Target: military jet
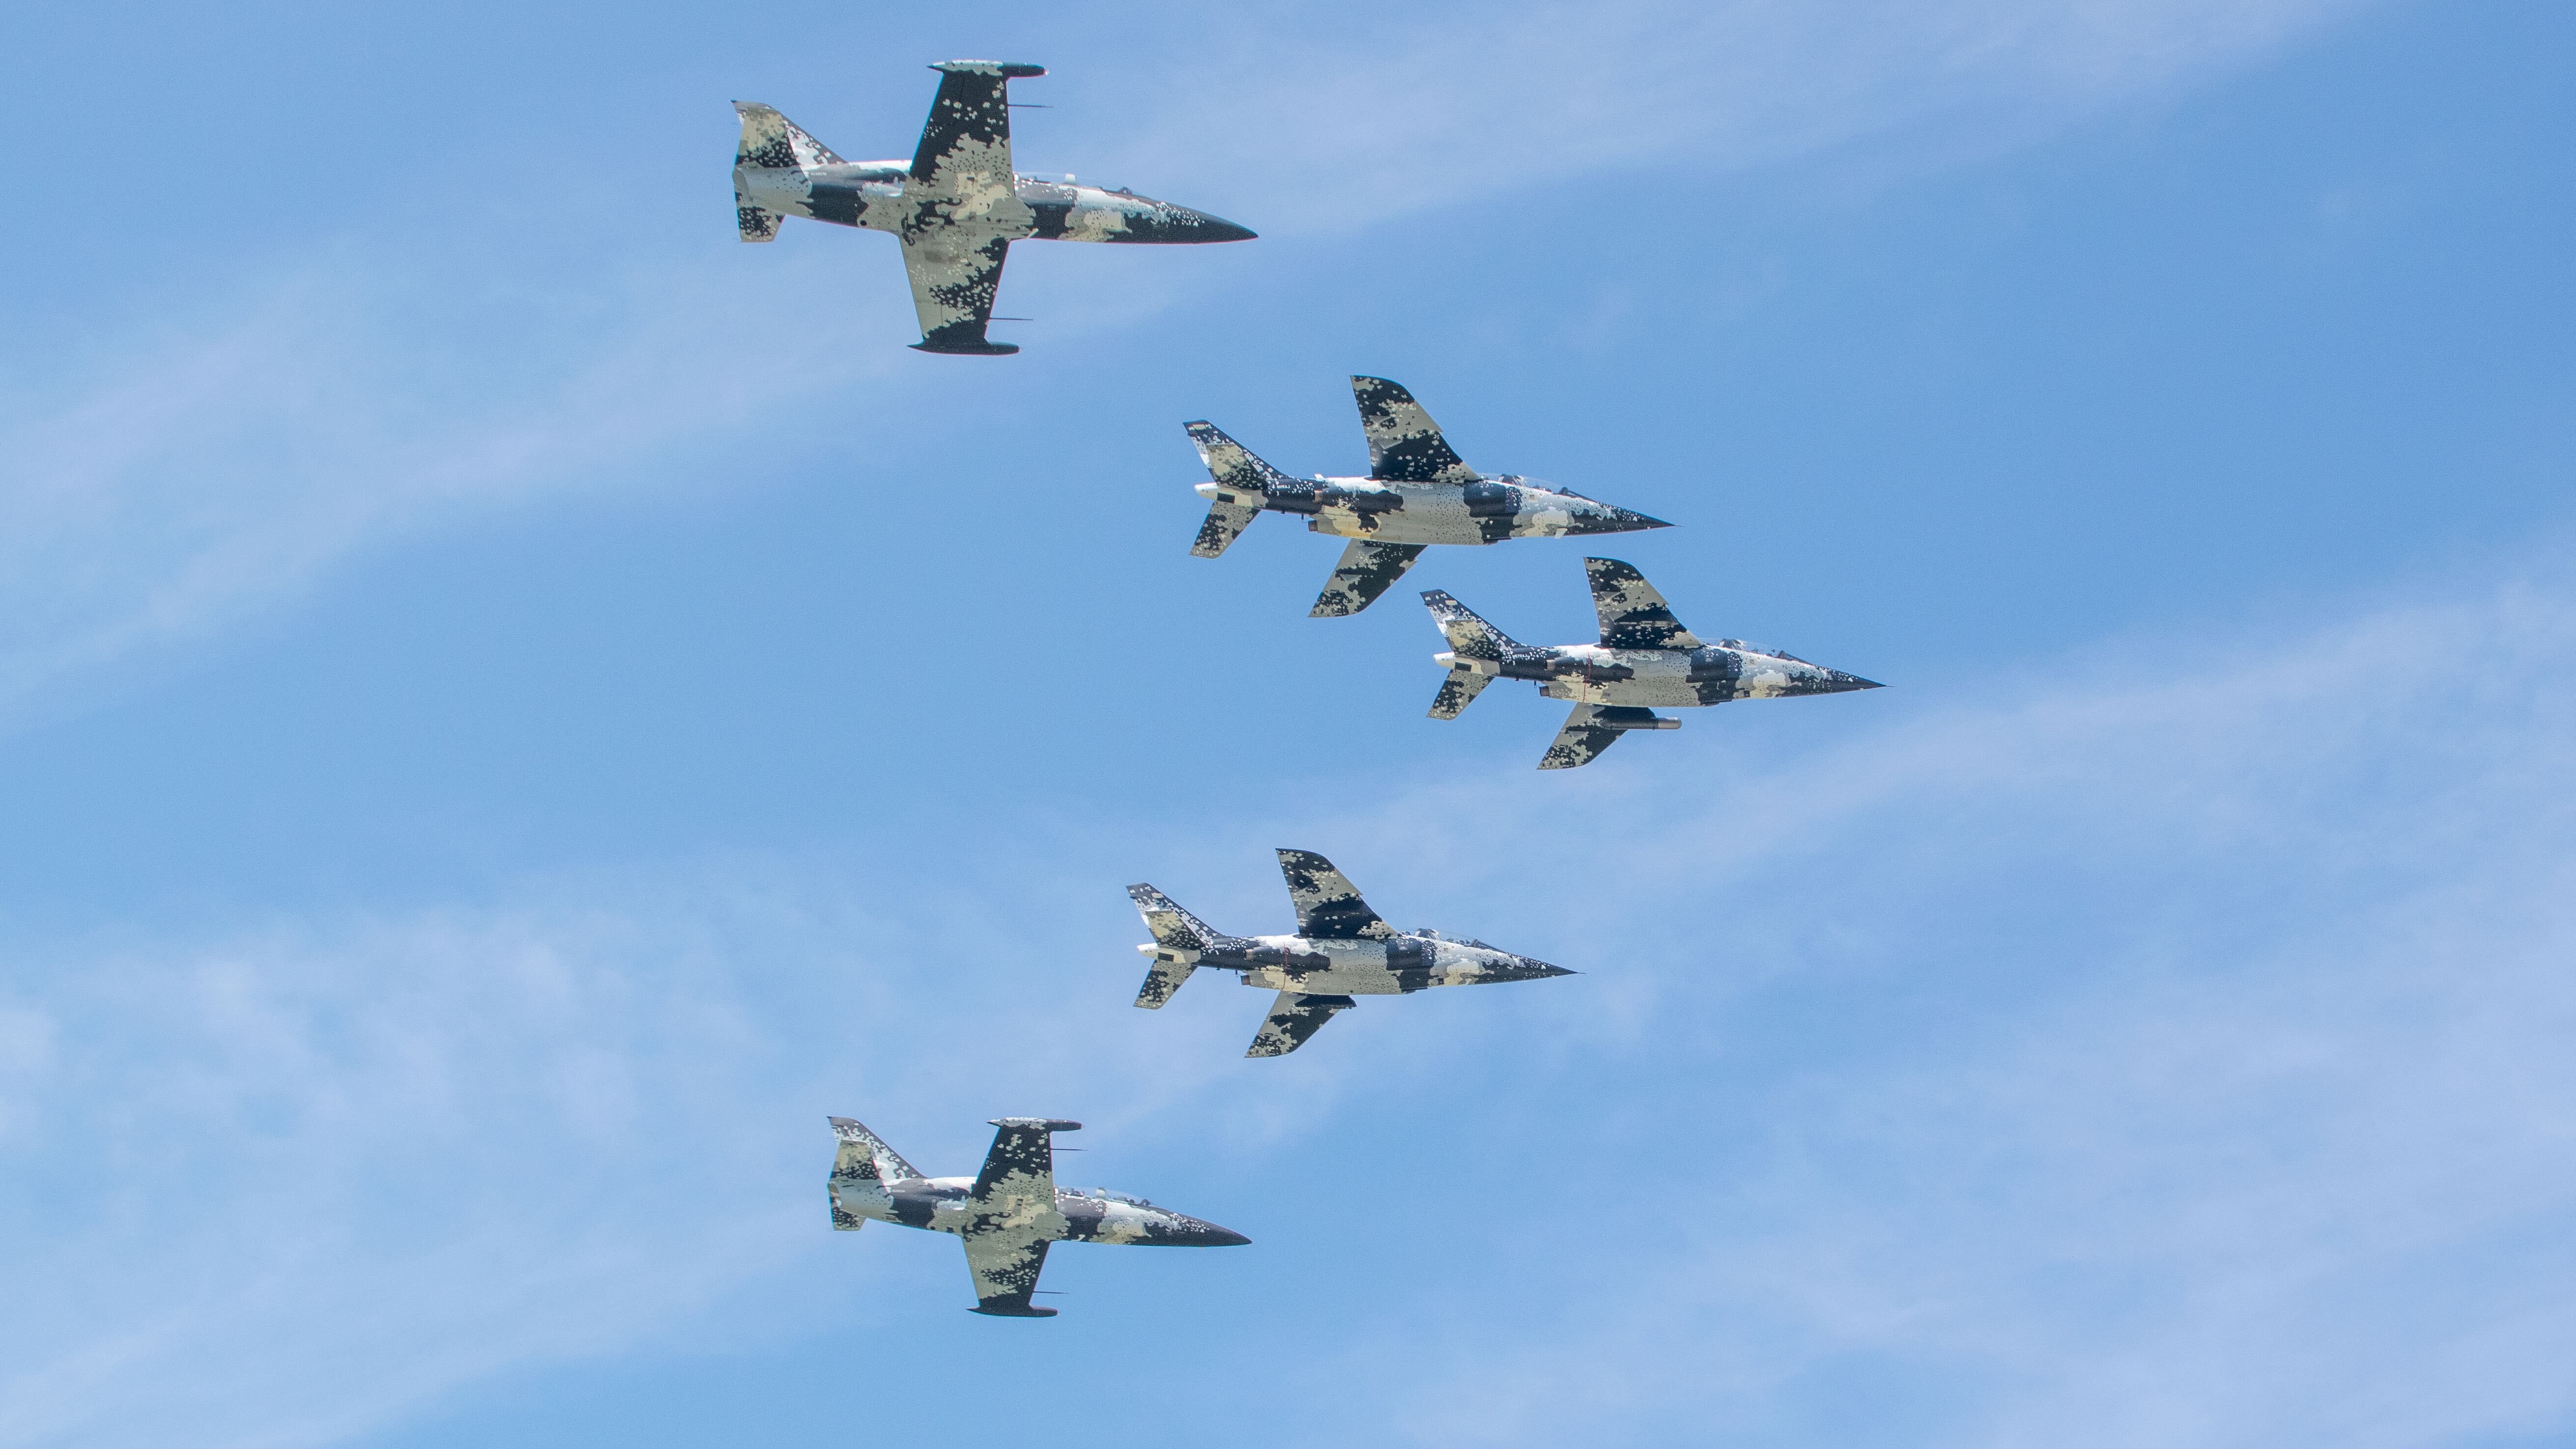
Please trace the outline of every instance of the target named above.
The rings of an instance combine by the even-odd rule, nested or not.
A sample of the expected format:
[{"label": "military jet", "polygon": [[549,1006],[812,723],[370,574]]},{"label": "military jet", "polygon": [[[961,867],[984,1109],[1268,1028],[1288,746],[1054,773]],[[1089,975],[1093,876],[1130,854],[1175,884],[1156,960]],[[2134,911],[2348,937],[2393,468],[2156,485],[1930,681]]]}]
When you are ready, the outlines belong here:
[{"label": "military jet", "polygon": [[1160,1009],[1200,965],[1239,972],[1244,985],[1277,990],[1271,1010],[1245,1056],[1276,1057],[1297,1050],[1336,1013],[1354,1006],[1353,995],[1408,994],[1433,987],[1531,980],[1576,973],[1472,940],[1423,929],[1397,934],[1370,908],[1348,880],[1325,858],[1312,852],[1280,848],[1277,853],[1298,918],[1298,931],[1289,935],[1235,937],[1216,932],[1148,883],[1128,888],[1154,942],[1137,948],[1153,961],[1134,1006]]},{"label": "military jet", "polygon": [[1040,65],[956,59],[931,66],[944,74],[913,159],[848,163],[768,105],[735,102],[742,129],[733,175],[740,237],[743,242],[770,242],[788,215],[899,235],[923,336],[916,349],[936,353],[1002,355],[1020,350],[986,338],[1007,247],[1021,239],[1160,244],[1249,240],[1255,233],[1219,218],[1118,190],[1017,174],[1012,167],[1007,91],[1008,80],[1046,74]]},{"label": "military jet", "polygon": [[926,1178],[869,1129],[853,1119],[832,1117],[839,1148],[829,1184],[833,1229],[854,1232],[871,1220],[959,1235],[979,1301],[973,1312],[1008,1317],[1054,1317],[1057,1310],[1030,1304],[1050,1243],[1065,1240],[1148,1246],[1235,1246],[1250,1242],[1242,1234],[1150,1204],[1146,1199],[1100,1189],[1063,1187],[1054,1183],[1052,1133],[1080,1130],[1080,1122],[1033,1118],[991,1119],[999,1130],[977,1177]]},{"label": "military jet", "polygon": [[1535,681],[1547,697],[1576,701],[1575,707],[1538,767],[1542,769],[1572,768],[1591,762],[1625,731],[1675,729],[1681,721],[1657,715],[1646,705],[1709,706],[1739,699],[1823,694],[1880,688],[1876,682],[1808,662],[1779,649],[1732,638],[1705,645],[1674,617],[1663,598],[1632,565],[1616,560],[1588,557],[1585,566],[1600,623],[1598,645],[1533,646],[1518,644],[1444,591],[1426,591],[1421,596],[1452,648],[1433,657],[1450,670],[1428,714],[1432,719],[1453,720],[1497,677]]},{"label": "military jet", "polygon": [[1195,487],[1212,505],[1191,551],[1195,557],[1217,558],[1264,509],[1306,516],[1308,530],[1351,539],[1309,617],[1337,617],[1360,613],[1398,579],[1430,544],[1483,545],[1510,539],[1612,533],[1666,527],[1668,523],[1512,474],[1483,477],[1460,460],[1429,415],[1403,386],[1385,379],[1354,375],[1351,380],[1373,466],[1368,478],[1325,477],[1299,481],[1282,474],[1204,420],[1185,426],[1213,480]]}]

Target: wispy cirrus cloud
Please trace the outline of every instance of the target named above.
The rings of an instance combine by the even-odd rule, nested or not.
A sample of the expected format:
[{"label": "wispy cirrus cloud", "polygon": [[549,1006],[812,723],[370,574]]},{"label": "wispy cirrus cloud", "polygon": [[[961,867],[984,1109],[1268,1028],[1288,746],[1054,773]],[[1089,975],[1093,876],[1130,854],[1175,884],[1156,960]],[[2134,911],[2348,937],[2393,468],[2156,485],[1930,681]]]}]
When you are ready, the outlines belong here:
[{"label": "wispy cirrus cloud", "polygon": [[[850,1253],[826,1228],[818,1189],[831,1152],[825,1113],[865,1113],[934,1172],[972,1172],[992,1114],[1082,1109],[1111,1138],[1235,1065],[1230,1053],[1175,1054],[1110,1086],[1067,1092],[1125,1002],[1087,991],[1083,975],[993,970],[1051,928],[915,896],[918,913],[894,914],[835,885],[831,865],[732,862],[677,879],[557,883],[533,902],[284,923],[209,940],[66,943],[0,1001],[0,1155],[13,1186],[1,1224],[15,1267],[0,1330],[0,1444],[277,1446],[339,1443],[493,1375],[607,1354],[659,1340],[724,1298],[752,1291],[770,1314],[835,1242],[862,1271],[920,1259]],[[937,1300],[946,1311],[967,1291],[952,1249]]]},{"label": "wispy cirrus cloud", "polygon": [[[143,647],[199,635],[293,594],[356,549],[543,496],[613,487],[642,467],[694,456],[816,393],[880,381],[885,370],[821,337],[776,339],[762,312],[771,302],[689,269],[640,263],[576,278],[574,266],[523,272],[470,248],[461,266],[407,242],[375,256],[356,246],[308,255],[175,317],[163,315],[118,342],[74,351],[61,374],[17,396],[0,420],[0,447],[14,463],[0,496],[14,523],[0,547],[0,600],[11,623],[0,635],[0,710],[20,705],[50,681]],[[790,279],[822,258],[779,258]]]},{"label": "wispy cirrus cloud", "polygon": [[[41,378],[0,414],[9,531],[0,544],[0,709],[82,669],[224,626],[290,595],[369,544],[578,489],[604,490],[645,459],[766,457],[783,411],[824,396],[852,415],[898,405],[899,343],[908,324],[889,256],[765,254],[758,289],[705,257],[622,251],[615,225],[584,246],[488,233],[565,207],[554,178],[520,177],[476,190],[466,215],[343,217],[340,246],[240,262],[229,282],[148,288],[83,320],[81,347],[31,325],[0,372]],[[1173,73],[1194,77],[1125,137],[1095,134],[1083,160],[1200,192],[1226,176],[1309,201],[1261,222],[1275,233],[1347,234],[1464,203],[1557,213],[1617,175],[1697,177],[1859,140],[1899,138],[1963,112],[1994,112],[2014,136],[2224,70],[2361,8],[2363,0],[2140,0],[2077,7],[2013,0],[1927,6],[1891,3],[1678,5],[1657,1],[1424,16],[1283,7],[1186,14],[1157,33]],[[1128,331],[1191,284],[1160,276],[1071,294],[1052,316],[1070,344]],[[1135,115],[1132,53],[1060,57],[1059,81],[1119,95],[1100,115]],[[781,326],[781,298],[830,298],[824,327]]]},{"label": "wispy cirrus cloud", "polygon": [[1571,1327],[1501,1335],[1411,1399],[1406,1421],[1418,1443],[1541,1443],[1574,1431],[1652,1439],[1718,1421],[1770,1443],[1850,1431],[1915,1444],[2447,1444],[2562,1431],[2576,1413],[2562,1364],[2576,1342],[2576,1134],[2565,1121],[2576,1073],[2564,1046],[2576,1021],[2576,733],[2576,601],[2561,584],[2381,613],[2301,638],[2195,644],[2190,668],[2161,667],[2162,645],[2118,647],[2007,704],[1941,709],[1857,748],[1732,780],[1721,808],[1673,809],[1648,773],[1593,782],[1576,830],[1530,817],[1488,835],[1548,842],[1576,879],[1558,899],[1653,903],[1606,928],[1658,969],[1617,1075],[1641,1091],[1696,1076],[1709,1094],[1631,1109],[1661,1127],[1626,1173],[1658,1210],[1521,1303],[1523,1321]]},{"label": "wispy cirrus cloud", "polygon": [[[1994,699],[1938,705],[1832,751],[1739,752],[1687,800],[1614,757],[1544,796],[1462,779],[1377,805],[1270,822],[1272,836],[1331,847],[1378,902],[1584,967],[1570,982],[1368,1004],[1286,1064],[1242,1063],[1254,995],[1200,982],[1160,1014],[1128,1010],[1134,964],[1067,903],[1113,892],[1123,875],[1052,848],[951,870],[1010,889],[941,887],[899,860],[734,861],[649,881],[531,882],[526,899],[161,941],[19,943],[33,969],[0,1007],[0,1169],[27,1186],[5,1230],[43,1268],[16,1283],[2,1342],[14,1444],[320,1444],[500,1374],[657,1343],[664,1352],[854,1328],[783,1292],[829,1244],[815,1201],[823,1111],[860,1111],[941,1166],[973,1157],[982,1116],[1038,1105],[1092,1116],[1096,1147],[1164,1140],[1174,1193],[1208,1190],[1207,1150],[1277,1159],[1316,1219],[1274,1203],[1250,1253],[1330,1254],[1330,1275],[1294,1258],[1168,1353],[1218,1367],[1326,1305],[1343,1336],[1315,1362],[1342,1391],[1263,1421],[1256,1442],[1296,1444],[1370,1422],[1428,1444],[1686,1435],[1714,1419],[1787,1444],[1846,1436],[1857,1403],[1876,1437],[1923,1443],[2343,1441],[2405,1447],[2564,1425],[2576,1409],[2557,1366],[2576,1337],[2576,1135],[2565,1126],[2576,935],[2576,592],[2551,582],[2206,647],[2180,675],[2162,638],[2109,647]],[[882,1295],[875,1317],[948,1312],[936,1279]],[[839,1242],[850,1271],[896,1274],[930,1256]],[[898,1372],[911,1335],[876,1333],[867,1351]],[[2393,683],[2389,660],[2438,665]]]},{"label": "wispy cirrus cloud", "polygon": [[1297,178],[1310,205],[1272,224],[1280,233],[1361,231],[1426,209],[1510,197],[1513,217],[1597,228],[1613,250],[1651,227],[1653,187],[1791,159],[1855,141],[1893,141],[1911,153],[1924,132],[1981,150],[2226,72],[2366,8],[2376,0],[2129,0],[2076,6],[2008,0],[1675,3],[1671,0],[1622,0],[1605,4],[1536,4],[1480,14],[1471,25],[1452,15],[1348,8],[1320,25],[1301,9],[1251,8],[1188,38],[1191,68],[1224,84],[1190,89],[1185,126],[1166,111],[1131,143],[1137,175],[1194,167],[1239,174],[1248,162],[1270,196],[1281,178]]}]

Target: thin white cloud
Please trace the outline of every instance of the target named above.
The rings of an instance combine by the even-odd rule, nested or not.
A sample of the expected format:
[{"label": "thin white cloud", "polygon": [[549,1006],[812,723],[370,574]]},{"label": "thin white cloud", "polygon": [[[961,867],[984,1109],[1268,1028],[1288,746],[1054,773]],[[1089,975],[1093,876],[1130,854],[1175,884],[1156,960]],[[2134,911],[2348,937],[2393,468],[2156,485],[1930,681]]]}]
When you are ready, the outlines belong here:
[{"label": "thin white cloud", "polygon": [[[505,503],[617,483],[640,464],[768,425],[818,391],[868,384],[886,370],[815,333],[778,338],[767,314],[775,294],[742,295],[702,272],[641,265],[600,273],[532,249],[505,287],[476,265],[454,265],[406,243],[362,259],[334,252],[297,259],[287,279],[258,284],[128,337],[129,347],[72,359],[50,390],[20,397],[0,423],[0,447],[14,462],[0,497],[12,524],[0,540],[0,711],[13,710],[52,679],[143,646],[201,634],[295,591],[354,549]],[[821,257],[780,258],[772,285],[802,286]]]},{"label": "thin white cloud", "polygon": [[[481,1378],[634,1347],[844,1326],[778,1308],[820,1255],[867,1275],[929,1260],[820,1230],[821,1114],[867,1115],[933,1169],[970,1165],[987,1114],[1072,1108],[1102,1147],[1158,1139],[1343,1163],[1390,1103],[1502,1090],[1525,1156],[1380,1184],[1388,1209],[1443,1225],[1487,1271],[1436,1295],[1351,1278],[1339,1295],[1341,1394],[1271,1426],[1289,1444],[1365,1420],[1430,1444],[1687,1437],[1712,1421],[1813,1438],[1817,1404],[1941,1390],[1897,1438],[1920,1443],[2436,1444],[2569,1422],[2564,1362],[2576,1333],[2576,1134],[2566,1126],[2576,1014],[2576,593],[2555,584],[2239,644],[2142,640],[1818,755],[1731,759],[1698,789],[1666,789],[1678,738],[1635,742],[1580,777],[1509,792],[1485,777],[1274,832],[1366,860],[1371,897],[1401,911],[1475,898],[1474,930],[1584,966],[1575,982],[1369,1007],[1281,1074],[1240,1062],[1251,1001],[1201,986],[1160,1014],[1128,1010],[1125,953],[1066,926],[1059,893],[1113,891],[1120,876],[995,866],[1019,904],[924,886],[867,860],[734,863],[689,879],[531,888],[533,904],[280,927],[218,941],[20,946],[26,983],[0,1011],[0,1175],[30,1188],[6,1225],[22,1274],[0,1333],[0,1445],[312,1445],[388,1422]],[[907,908],[855,904],[848,879]]]},{"label": "thin white cloud", "polygon": [[[641,460],[767,458],[785,412],[818,395],[865,414],[899,362],[905,315],[889,258],[764,253],[761,286],[745,289],[737,271],[654,258],[605,268],[558,237],[489,243],[489,197],[455,235],[422,237],[418,218],[352,220],[345,251],[275,259],[263,274],[180,306],[138,292],[110,344],[83,348],[24,331],[13,374],[54,377],[2,415],[0,578],[0,712],[14,712],[52,681],[136,650],[202,634],[287,596],[366,544],[574,488],[603,488]],[[1099,136],[1084,160],[1197,190],[1189,176],[1255,178],[1265,199],[1304,207],[1257,219],[1272,232],[1349,232],[1469,200],[1615,235],[1633,229],[1655,181],[1797,156],[1841,141],[1903,135],[1966,109],[1997,108],[2026,130],[2215,72],[2358,9],[2361,0],[1898,3],[1692,5],[1659,1],[1413,15],[1281,9],[1188,12],[1156,41],[1172,74],[1189,77],[1126,143]],[[1054,315],[1067,334],[1132,326],[1171,297],[1168,269],[1140,282],[1066,290]],[[1103,115],[1135,114],[1134,55],[1071,76],[1122,98]],[[779,298],[830,296],[836,326],[781,328]],[[532,190],[511,215],[547,213],[558,198]],[[1634,194],[1605,202],[1600,186],[1634,172]],[[848,267],[889,268],[864,287],[847,285]]]},{"label": "thin white cloud", "polygon": [[[833,888],[783,891],[746,864],[675,881],[557,887],[546,904],[283,926],[211,944],[74,945],[37,964],[26,992],[0,1003],[0,1174],[27,1192],[1,1221],[14,1269],[0,1336],[0,1446],[299,1446],[340,1442],[478,1379],[647,1343],[747,1285],[776,1298],[834,1247],[863,1274],[921,1260],[854,1249],[825,1230],[819,1185],[830,1158],[826,1112],[863,1114],[933,1172],[972,1172],[992,1114],[1081,1109],[1113,1144],[1240,1062],[1231,1052],[1177,1053],[1067,1101],[1125,1002],[1095,993],[1090,975],[993,969],[1027,950],[989,907],[880,914]],[[1332,1080],[1314,1073],[1267,1111],[1321,1110]],[[968,1291],[961,1259],[935,1307],[952,1312]]]},{"label": "thin white cloud", "polygon": [[1786,0],[1613,0],[1426,15],[1412,10],[1245,10],[1180,45],[1194,74],[1223,83],[1189,87],[1121,161],[1143,176],[1187,167],[1260,177],[1262,197],[1305,203],[1268,224],[1279,233],[1360,231],[1429,208],[1510,197],[1515,222],[1596,229],[1612,251],[1652,232],[1656,173],[1670,185],[1872,137],[1901,140],[1970,114],[2015,137],[2240,66],[2362,8],[2373,0],[2111,0],[2077,6],[2040,0],[1846,0],[1829,4]]},{"label": "thin white cloud", "polygon": [[2032,686],[2017,705],[1962,708],[1830,758],[1736,778],[1683,815],[1636,779],[1600,781],[1565,852],[1578,898],[1615,889],[1672,922],[1607,926],[1665,964],[1639,1078],[1670,1081],[1709,1037],[1692,1024],[1713,995],[1686,965],[1716,947],[1755,984],[1715,1001],[1755,1032],[1790,992],[1877,1028],[1861,1043],[1810,1028],[1814,1051],[1717,1115],[1768,1124],[1748,1149],[1682,1113],[1650,1172],[1659,1221],[1585,1253],[1579,1286],[1527,1305],[1528,1322],[1585,1326],[1507,1335],[1413,1400],[1404,1417],[1419,1443],[1516,1445],[1564,1438],[1667,1439],[1713,1422],[1796,1443],[1877,1400],[1868,1437],[1923,1444],[2437,1445],[2562,1430],[2576,1415],[2576,1143],[2564,1106],[2576,1093],[2576,856],[2576,604],[2563,589],[2508,590],[2475,605],[2398,610],[2298,642],[2157,641],[2108,653],[2082,685]]}]

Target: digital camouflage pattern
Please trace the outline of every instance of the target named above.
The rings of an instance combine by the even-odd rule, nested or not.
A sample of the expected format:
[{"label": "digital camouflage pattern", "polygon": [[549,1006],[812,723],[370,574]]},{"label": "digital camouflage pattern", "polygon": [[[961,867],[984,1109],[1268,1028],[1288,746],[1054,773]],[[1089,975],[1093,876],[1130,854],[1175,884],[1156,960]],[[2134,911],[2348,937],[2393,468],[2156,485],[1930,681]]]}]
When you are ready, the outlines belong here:
[{"label": "digital camouflage pattern", "polygon": [[1310,531],[1351,539],[1309,616],[1342,617],[1362,611],[1402,576],[1428,545],[1487,545],[1509,539],[1614,533],[1670,526],[1664,522],[1516,475],[1481,476],[1460,459],[1431,418],[1406,389],[1387,379],[1353,376],[1351,380],[1373,466],[1370,476],[1291,479],[1203,420],[1185,426],[1212,478],[1195,489],[1212,504],[1190,552],[1196,557],[1217,558],[1264,509],[1305,516]]},{"label": "digital camouflage pattern", "polygon": [[1013,168],[1006,87],[1011,79],[1044,75],[1042,66],[953,59],[933,66],[943,76],[912,161],[845,162],[770,106],[736,102],[742,130],[733,174],[740,236],[744,242],[770,242],[788,215],[892,233],[900,238],[923,337],[918,350],[999,356],[1019,349],[986,339],[1008,246],[1023,239],[1161,244],[1234,241],[1255,233],[1215,217],[1129,193],[1016,174]]},{"label": "digital camouflage pattern", "polygon": [[1588,763],[1628,730],[1678,728],[1680,721],[1656,715],[1650,706],[1704,706],[1744,699],[1837,693],[1882,687],[1873,681],[1810,663],[1775,648],[1731,638],[1705,645],[1676,619],[1663,597],[1629,563],[1592,557],[1584,562],[1600,623],[1600,642],[1594,645],[1532,646],[1516,643],[1442,590],[1421,595],[1452,648],[1433,657],[1449,669],[1428,712],[1433,719],[1455,719],[1494,678],[1533,680],[1547,696],[1577,703],[1538,768],[1572,768]]},{"label": "digital camouflage pattern", "polygon": [[1277,853],[1299,924],[1295,934],[1237,937],[1216,932],[1148,883],[1128,888],[1154,942],[1137,947],[1152,963],[1134,1005],[1150,1009],[1162,1007],[1197,968],[1205,966],[1238,972],[1244,985],[1275,990],[1278,994],[1246,1057],[1273,1057],[1294,1051],[1358,995],[1408,994],[1433,987],[1529,980],[1575,974],[1563,968],[1428,929],[1397,933],[1369,907],[1349,881],[1326,858],[1311,852],[1281,848]]},{"label": "digital camouflage pattern", "polygon": [[926,1178],[859,1121],[833,1117],[838,1148],[828,1187],[834,1229],[854,1232],[871,1220],[959,1235],[979,1302],[973,1311],[993,1316],[1048,1317],[1057,1311],[1030,1304],[1050,1245],[1060,1240],[1159,1246],[1232,1246],[1250,1240],[1222,1227],[1154,1206],[1144,1199],[1098,1189],[1060,1187],[1054,1183],[1051,1134],[1081,1129],[1078,1122],[1033,1118],[993,1119],[998,1132],[976,1178]]}]

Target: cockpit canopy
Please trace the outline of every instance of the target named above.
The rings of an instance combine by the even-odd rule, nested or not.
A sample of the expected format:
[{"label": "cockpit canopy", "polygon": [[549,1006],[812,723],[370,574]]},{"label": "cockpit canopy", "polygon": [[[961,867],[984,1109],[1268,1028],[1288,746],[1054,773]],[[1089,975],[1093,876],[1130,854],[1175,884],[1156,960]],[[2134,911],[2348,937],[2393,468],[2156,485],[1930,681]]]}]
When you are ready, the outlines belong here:
[{"label": "cockpit canopy", "polygon": [[1809,662],[1785,650],[1769,645],[1728,637],[1717,642],[1724,647],[1801,663]]},{"label": "cockpit canopy", "polygon": [[1420,939],[1440,941],[1488,950],[1500,950],[1489,944],[1473,938],[1450,936],[1430,928],[1419,928],[1404,934]]},{"label": "cockpit canopy", "polygon": [[1149,1207],[1153,1205],[1147,1199],[1106,1189],[1064,1186],[1059,1185],[1059,1192],[1071,1196],[1122,1203],[1140,1207]]}]

